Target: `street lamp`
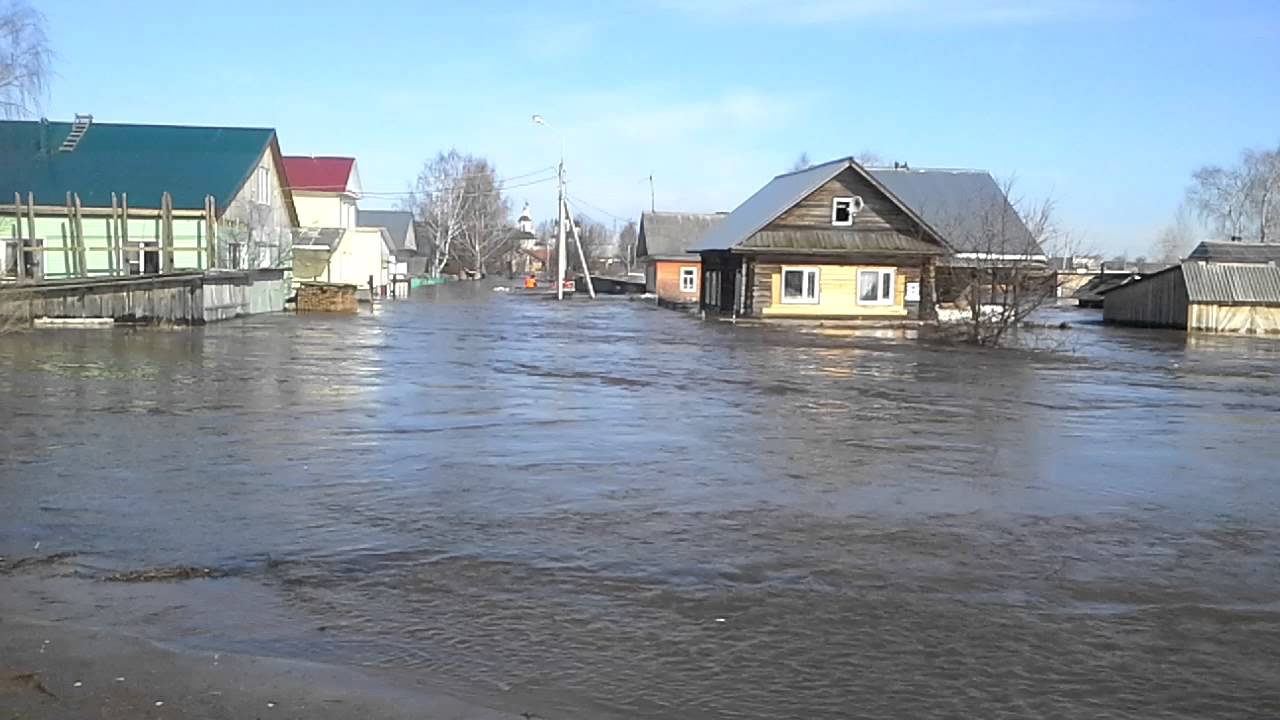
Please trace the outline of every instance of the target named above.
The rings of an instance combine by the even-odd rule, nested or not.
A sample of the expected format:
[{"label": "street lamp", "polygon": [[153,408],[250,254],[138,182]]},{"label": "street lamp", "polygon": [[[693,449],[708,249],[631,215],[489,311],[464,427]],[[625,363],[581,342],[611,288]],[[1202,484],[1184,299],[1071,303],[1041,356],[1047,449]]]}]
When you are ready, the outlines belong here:
[{"label": "street lamp", "polygon": [[[566,259],[565,255],[566,241],[565,221],[567,216],[565,197],[564,137],[561,132],[561,154],[558,166],[558,216],[557,225],[558,229],[556,291],[558,300],[562,300],[564,293],[564,278],[566,270]],[[531,119],[534,124],[546,127],[552,127],[540,114],[534,114]]]}]

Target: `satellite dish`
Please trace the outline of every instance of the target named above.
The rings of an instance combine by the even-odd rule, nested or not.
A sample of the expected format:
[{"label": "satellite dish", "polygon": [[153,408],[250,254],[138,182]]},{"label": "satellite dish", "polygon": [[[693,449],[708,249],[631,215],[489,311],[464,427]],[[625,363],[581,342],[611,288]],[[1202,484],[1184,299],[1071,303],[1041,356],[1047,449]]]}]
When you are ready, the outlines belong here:
[{"label": "satellite dish", "polygon": [[853,196],[850,209],[852,214],[856,214],[862,211],[865,206],[865,202],[861,196]]}]

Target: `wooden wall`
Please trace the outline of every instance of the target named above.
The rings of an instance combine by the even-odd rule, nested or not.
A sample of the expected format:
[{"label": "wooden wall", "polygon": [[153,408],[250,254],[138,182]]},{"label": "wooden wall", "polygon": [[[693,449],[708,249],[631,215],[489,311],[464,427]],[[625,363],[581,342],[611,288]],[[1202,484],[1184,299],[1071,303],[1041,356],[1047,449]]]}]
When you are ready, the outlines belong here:
[{"label": "wooden wall", "polygon": [[[672,303],[681,304],[690,304],[697,303],[699,298],[701,285],[701,264],[698,259],[683,261],[667,261],[663,260],[653,261],[655,291],[659,299]],[[690,292],[682,292],[680,286],[680,278],[681,268],[695,268],[695,289]]]},{"label": "wooden wall", "polygon": [[[792,316],[853,317],[881,318],[890,317],[907,318],[918,303],[907,303],[905,299],[906,283],[920,281],[922,271],[917,267],[897,267],[889,265],[812,263],[800,261],[784,265],[790,267],[819,267],[819,304],[785,304],[781,302],[782,270],[784,263],[763,262],[755,264],[752,294],[753,314],[769,317]],[[858,303],[857,286],[858,273],[863,270],[885,270],[896,269],[893,305],[862,305]]]},{"label": "wooden wall", "polygon": [[893,231],[912,236],[918,235],[920,231],[912,220],[885,195],[853,169],[848,168],[770,223],[763,230],[780,230],[802,228],[831,228],[833,198],[861,196],[865,204],[863,210],[855,215],[851,228],[855,231]]},{"label": "wooden wall", "polygon": [[1149,276],[1106,293],[1104,297],[1104,321],[1109,323],[1145,327],[1164,327],[1184,329],[1188,328],[1188,296],[1184,277],[1180,267]]}]

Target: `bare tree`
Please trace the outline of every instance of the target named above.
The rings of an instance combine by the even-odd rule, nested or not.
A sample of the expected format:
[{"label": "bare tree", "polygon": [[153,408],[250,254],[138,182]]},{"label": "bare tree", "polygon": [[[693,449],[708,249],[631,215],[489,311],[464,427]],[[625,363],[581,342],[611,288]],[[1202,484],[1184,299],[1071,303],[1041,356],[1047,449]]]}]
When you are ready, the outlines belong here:
[{"label": "bare tree", "polygon": [[854,160],[864,167],[875,167],[884,165],[884,160],[878,153],[868,150],[864,150],[854,155]]},{"label": "bare tree", "polygon": [[[595,269],[599,262],[610,256],[612,241],[611,234],[607,226],[579,213],[573,221],[578,229],[578,235],[582,248],[582,253],[591,269]],[[566,259],[570,268],[581,273],[583,269],[575,248],[566,249],[567,255]]]},{"label": "bare tree", "polygon": [[12,0],[0,7],[0,117],[11,118],[34,114],[44,99],[51,73],[52,52],[49,47],[46,29],[47,22],[45,16],[22,0]]},{"label": "bare tree", "polygon": [[1055,279],[1046,262],[1048,255],[1073,255],[1079,252],[1073,240],[1057,227],[1053,200],[1030,202],[1013,200],[1014,182],[1008,181],[989,197],[981,198],[971,205],[979,209],[976,216],[971,214],[942,225],[939,229],[952,244],[965,250],[963,257],[957,257],[939,270],[940,284],[945,280],[954,302],[963,312],[957,320],[968,342],[988,346],[1000,346],[1036,311],[1055,299],[1057,292]]},{"label": "bare tree", "polygon": [[628,221],[619,234],[619,249],[622,254],[626,269],[628,273],[632,272],[636,263],[636,254],[638,246],[638,229],[635,221]]},{"label": "bare tree", "polygon": [[1163,228],[1160,232],[1152,246],[1152,258],[1158,262],[1170,264],[1177,263],[1188,254],[1194,241],[1194,232],[1187,214],[1186,205],[1179,207],[1173,222]]},{"label": "bare tree", "polygon": [[510,211],[509,201],[502,196],[494,167],[484,158],[474,158],[465,164],[464,197],[466,208],[464,212],[460,244],[454,248],[456,257],[460,265],[477,273],[487,272],[493,260],[501,260],[504,264],[512,251],[513,229],[509,221]]},{"label": "bare tree", "polygon": [[1242,153],[1240,164],[1232,167],[1203,166],[1192,174],[1193,185],[1188,189],[1187,198],[1202,219],[1221,235],[1249,237],[1260,242],[1269,242],[1280,236],[1280,147],[1273,150],[1247,150]]}]

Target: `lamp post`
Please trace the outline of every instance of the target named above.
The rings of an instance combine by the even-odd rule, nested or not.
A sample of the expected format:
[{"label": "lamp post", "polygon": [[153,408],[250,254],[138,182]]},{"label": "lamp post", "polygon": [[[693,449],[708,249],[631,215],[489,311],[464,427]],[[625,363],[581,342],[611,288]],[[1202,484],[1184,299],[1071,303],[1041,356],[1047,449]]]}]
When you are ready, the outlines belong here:
[{"label": "lamp post", "polygon": [[[557,273],[555,278],[557,299],[562,301],[564,294],[564,278],[566,270],[566,235],[565,172],[564,156],[565,152],[565,141],[563,133],[561,133],[561,153],[558,170],[557,269]],[[547,127],[553,127],[540,115],[534,114],[531,119],[535,124]]]}]

